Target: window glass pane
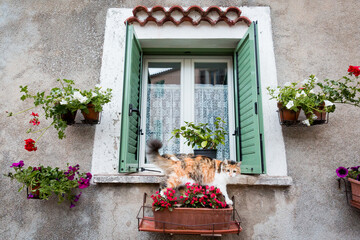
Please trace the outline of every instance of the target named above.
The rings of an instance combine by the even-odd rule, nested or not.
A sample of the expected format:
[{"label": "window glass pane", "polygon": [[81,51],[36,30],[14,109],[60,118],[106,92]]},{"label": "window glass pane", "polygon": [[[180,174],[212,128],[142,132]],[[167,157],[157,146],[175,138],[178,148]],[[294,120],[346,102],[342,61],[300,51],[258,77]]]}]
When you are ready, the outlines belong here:
[{"label": "window glass pane", "polygon": [[180,73],[181,63],[152,62],[149,62],[148,69],[146,120],[146,142],[151,139],[160,139],[163,143],[163,147],[160,151],[160,154],[167,153],[180,153],[180,143],[179,139],[173,139],[170,141],[172,130],[180,127],[181,99],[181,88],[180,84],[181,72]]},{"label": "window glass pane", "polygon": [[[195,92],[194,115],[195,123],[209,123],[209,129],[215,130],[214,122],[216,121],[216,117],[221,117],[226,123],[224,127],[228,133],[229,129],[228,106],[228,91],[227,68],[227,63],[203,63],[199,62],[195,64]],[[220,144],[218,146],[217,159],[230,159],[229,135],[225,135],[225,146]]]}]

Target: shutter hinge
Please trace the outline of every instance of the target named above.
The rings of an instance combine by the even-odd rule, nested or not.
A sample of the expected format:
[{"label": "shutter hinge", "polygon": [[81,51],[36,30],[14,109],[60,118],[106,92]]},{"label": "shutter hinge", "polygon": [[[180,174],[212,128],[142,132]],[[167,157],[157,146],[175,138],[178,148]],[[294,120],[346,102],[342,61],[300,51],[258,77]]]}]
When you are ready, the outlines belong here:
[{"label": "shutter hinge", "polygon": [[235,136],[239,136],[239,131],[237,127],[232,135]]},{"label": "shutter hinge", "polygon": [[258,108],[257,110],[258,106],[257,108],[257,102],[255,102],[254,105],[255,110],[255,114],[258,114]]}]

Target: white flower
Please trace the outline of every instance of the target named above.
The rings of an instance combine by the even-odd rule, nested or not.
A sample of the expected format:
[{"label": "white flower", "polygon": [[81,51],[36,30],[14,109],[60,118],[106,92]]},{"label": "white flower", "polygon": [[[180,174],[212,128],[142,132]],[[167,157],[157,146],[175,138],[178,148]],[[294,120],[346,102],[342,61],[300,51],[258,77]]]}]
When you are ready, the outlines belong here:
[{"label": "white flower", "polygon": [[300,93],[296,93],[296,94],[295,98],[299,98],[301,96]]},{"label": "white flower", "polygon": [[312,116],[313,121],[314,119],[315,121],[318,117],[314,114]]},{"label": "white flower", "polygon": [[325,106],[326,107],[334,105],[334,103],[330,102],[332,101],[324,100]]},{"label": "white flower", "polygon": [[97,93],[93,92],[92,93],[92,97],[94,97],[98,96]]},{"label": "white flower", "polygon": [[315,83],[318,82],[318,78],[315,76],[314,75],[315,82],[314,80]]},{"label": "white flower", "polygon": [[81,103],[85,103],[87,101],[87,97],[83,96],[80,92],[76,91],[75,91],[73,95],[73,97]]},{"label": "white flower", "polygon": [[310,90],[310,93],[315,93],[314,90]]},{"label": "white flower", "polygon": [[69,103],[64,99],[63,98],[60,102],[60,105],[67,105]]},{"label": "white flower", "polygon": [[302,90],[300,94],[303,96],[307,96],[307,94],[303,91]]},{"label": "white flower", "polygon": [[289,82],[287,82],[283,85],[286,87],[292,86],[291,85],[291,83]]},{"label": "white flower", "polygon": [[294,106],[294,105],[293,101],[289,101],[287,105],[286,106],[287,109],[289,109]]},{"label": "white flower", "polygon": [[302,123],[308,126],[310,126],[310,123],[308,119],[304,120],[303,119]]},{"label": "white flower", "polygon": [[308,84],[309,80],[308,79],[304,79],[301,83],[302,83],[302,85]]},{"label": "white flower", "polygon": [[279,88],[275,89],[273,94],[275,95],[273,96],[278,96],[280,93],[279,89],[277,89]]}]

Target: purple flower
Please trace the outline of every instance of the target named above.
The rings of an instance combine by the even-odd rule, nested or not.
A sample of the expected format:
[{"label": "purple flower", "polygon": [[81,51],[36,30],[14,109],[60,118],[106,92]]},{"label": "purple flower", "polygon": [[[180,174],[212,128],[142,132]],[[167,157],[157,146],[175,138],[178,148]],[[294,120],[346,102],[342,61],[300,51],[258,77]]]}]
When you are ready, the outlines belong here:
[{"label": "purple flower", "polygon": [[89,187],[90,183],[89,181],[91,180],[88,179],[80,178],[80,181],[78,181],[79,184],[79,188],[82,189]]},{"label": "purple flower", "polygon": [[30,199],[34,197],[34,195],[30,194],[28,194],[27,199]]},{"label": "purple flower", "polygon": [[24,161],[22,160],[18,163],[14,163],[9,167],[20,167],[20,168],[24,166]]},{"label": "purple flower", "polygon": [[358,170],[360,166],[356,166],[358,167],[351,167],[351,170],[354,171],[358,171]]},{"label": "purple flower", "polygon": [[360,181],[360,174],[358,174],[356,178],[357,181]]},{"label": "purple flower", "polygon": [[86,174],[87,178],[90,179],[92,178],[92,174],[89,172],[87,173]]},{"label": "purple flower", "polygon": [[343,178],[347,176],[348,174],[348,169],[344,167],[342,167],[340,166],[337,170],[336,168],[336,172],[338,177]]},{"label": "purple flower", "polygon": [[36,170],[41,171],[41,167],[33,167],[33,171],[38,171]]},{"label": "purple flower", "polygon": [[82,193],[81,191],[78,195],[75,195],[74,203],[75,201],[76,203],[79,199]]},{"label": "purple flower", "polygon": [[75,205],[71,202],[70,208],[76,207],[75,206]]}]

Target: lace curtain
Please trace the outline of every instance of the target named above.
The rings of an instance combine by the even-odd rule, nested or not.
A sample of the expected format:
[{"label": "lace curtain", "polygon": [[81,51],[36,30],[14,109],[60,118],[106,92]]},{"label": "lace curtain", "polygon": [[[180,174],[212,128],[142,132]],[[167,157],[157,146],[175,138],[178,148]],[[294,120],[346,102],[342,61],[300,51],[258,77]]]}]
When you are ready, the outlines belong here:
[{"label": "lace curtain", "polygon": [[[180,85],[170,84],[149,84],[147,92],[146,129],[146,141],[153,138],[161,140],[164,145],[160,153],[180,153],[180,144],[179,139],[174,138],[170,140],[172,130],[179,127],[185,123],[180,122],[181,105],[181,92]],[[225,128],[228,132],[228,85],[195,84],[195,115],[194,113],[195,123],[209,123],[209,128],[213,130],[215,129],[213,122],[215,121],[216,117],[221,117],[226,123]],[[225,146],[219,144],[217,156],[218,159],[229,159],[229,136],[227,135],[225,140]]]}]

